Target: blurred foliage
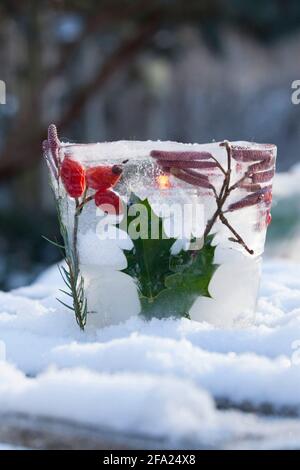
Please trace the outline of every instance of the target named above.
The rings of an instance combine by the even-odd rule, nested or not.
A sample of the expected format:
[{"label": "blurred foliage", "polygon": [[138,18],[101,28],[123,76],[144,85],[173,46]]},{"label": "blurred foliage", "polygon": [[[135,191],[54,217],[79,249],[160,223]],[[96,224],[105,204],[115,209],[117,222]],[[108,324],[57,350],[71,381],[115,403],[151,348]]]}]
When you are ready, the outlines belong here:
[{"label": "blurred foliage", "polygon": [[295,29],[299,29],[300,19],[300,2],[297,0],[291,0],[287,1],[281,0],[229,0],[226,4],[224,14],[224,18],[230,20],[234,23],[247,29],[261,39],[269,42],[278,38],[284,34],[291,34]]},{"label": "blurred foliage", "polygon": [[52,245],[42,238],[42,235],[46,235],[60,241],[60,237],[56,215],[54,214],[33,213],[32,211],[16,210],[13,211],[3,210],[0,213],[0,249],[2,253],[0,267],[0,289],[7,290],[30,282],[42,271],[48,266],[60,260],[61,258],[59,251]]},{"label": "blurred foliage", "polygon": [[[40,143],[45,133],[41,107],[43,86],[52,79],[59,81],[62,77],[69,82],[68,94],[63,96],[60,104],[63,111],[70,103],[70,109],[66,109],[66,117],[76,116],[72,123],[62,115],[62,135],[81,138],[80,129],[84,120],[83,111],[89,98],[109,81],[112,74],[128,64],[140,49],[171,61],[181,52],[175,32],[182,25],[193,25],[204,40],[207,47],[216,54],[223,54],[223,27],[233,27],[258,39],[267,45],[299,29],[300,25],[300,0],[184,0],[1,0],[0,5],[0,40],[4,30],[3,25],[14,23],[21,34],[25,52],[29,56],[15,68],[16,96],[9,96],[9,106],[0,111],[1,136],[0,176],[5,182],[12,178],[16,181],[15,173],[38,166],[40,155]],[[44,212],[38,205],[38,188],[34,189],[34,181],[29,183],[25,180],[19,182],[20,193],[13,209],[3,207],[0,212],[0,288],[8,289],[21,282],[22,274],[29,281],[45,266],[57,260],[59,255],[56,250],[41,238],[41,232],[51,238],[59,234],[55,214]],[[82,59],[81,44],[92,36],[98,44],[100,35],[103,57],[99,58],[100,70],[95,70],[96,80],[85,88],[84,80],[74,78],[75,62]],[[73,41],[56,38],[54,27],[69,14],[73,14],[82,21],[82,30]],[[271,238],[277,238],[287,231],[292,222],[288,212],[274,209],[274,222],[271,227]],[[54,61],[49,65],[43,56],[44,37],[41,32],[46,20],[52,24],[48,31],[55,46]],[[157,24],[141,42],[134,33],[147,24],[153,16]],[[107,121],[116,113],[112,105],[107,111]],[[129,81],[139,83],[140,79],[129,75]],[[129,74],[139,73],[137,68],[131,67]],[[115,47],[117,51],[116,57],[109,58]],[[11,146],[5,149],[5,138]],[[103,62],[106,69],[101,77]],[[129,42],[133,31],[133,43]],[[15,185],[11,191],[17,193]],[[19,136],[15,140],[16,130]],[[6,160],[7,166],[1,166]],[[163,34],[166,40],[161,40]]]},{"label": "blurred foliage", "polygon": [[[226,24],[233,24],[255,35],[264,41],[272,41],[284,34],[290,33],[299,28],[300,16],[300,2],[296,0],[178,0],[154,0],[150,1],[136,0],[51,0],[47,1],[29,0],[20,1],[16,0],[2,0],[0,7],[2,13],[13,17],[26,27],[28,18],[36,8],[41,9],[49,8],[58,14],[66,12],[76,12],[84,17],[89,18],[99,12],[114,11],[114,19],[121,21],[127,20],[133,22],[141,21],[154,10],[160,12],[162,23],[198,23],[206,32],[209,43],[213,37],[218,26]],[[133,14],[127,15],[128,8],[134,4],[141,5]]]},{"label": "blurred foliage", "polygon": [[278,201],[276,199],[273,203],[272,210],[272,216],[273,220],[268,230],[268,240],[270,243],[277,242],[288,239],[295,235],[296,231],[299,227],[300,215],[300,205],[298,197],[292,197],[290,198],[284,198]]}]

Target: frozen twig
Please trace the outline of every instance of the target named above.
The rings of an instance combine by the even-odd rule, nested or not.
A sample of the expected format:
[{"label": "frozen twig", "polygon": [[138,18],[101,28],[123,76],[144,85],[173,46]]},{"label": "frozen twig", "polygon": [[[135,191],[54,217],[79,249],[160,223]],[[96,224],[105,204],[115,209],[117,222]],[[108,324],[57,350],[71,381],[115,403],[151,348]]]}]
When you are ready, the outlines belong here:
[{"label": "frozen twig", "polygon": [[233,233],[235,238],[231,238],[231,240],[242,245],[247,252],[252,255],[255,252],[249,248],[243,239],[231,225],[227,219],[224,215],[223,207],[232,191],[237,188],[240,183],[248,176],[244,175],[235,185],[230,185],[231,171],[232,147],[229,141],[225,141],[219,145],[226,147],[227,157],[227,170],[225,173],[223,183],[219,195],[215,195],[216,199],[217,208],[215,212],[211,218],[207,223],[204,233],[204,240],[206,239],[218,218],[219,218],[222,223]]},{"label": "frozen twig", "polygon": [[241,244],[248,253],[252,255],[254,254],[254,251],[247,246],[247,245],[242,238],[232,226],[224,215],[224,214],[222,211],[219,216],[219,217],[221,221],[233,234],[235,238],[230,238],[231,241]]}]

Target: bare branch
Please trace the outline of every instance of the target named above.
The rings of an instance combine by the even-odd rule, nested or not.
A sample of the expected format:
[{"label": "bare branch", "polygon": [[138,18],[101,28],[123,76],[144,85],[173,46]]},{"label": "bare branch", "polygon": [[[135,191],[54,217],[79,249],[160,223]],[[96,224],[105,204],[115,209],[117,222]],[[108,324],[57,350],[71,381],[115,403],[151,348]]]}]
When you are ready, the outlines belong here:
[{"label": "bare branch", "polygon": [[[64,129],[79,116],[86,103],[96,92],[100,90],[109,79],[118,71],[129,63],[138,53],[152,36],[159,26],[160,17],[158,13],[155,13],[142,25],[134,36],[122,43],[118,49],[111,54],[111,55],[100,68],[95,78],[86,86],[79,90],[74,100],[70,105],[58,123],[59,129]],[[30,126],[28,131],[21,140],[16,127],[0,158],[0,180],[7,180],[27,170],[35,165],[39,162],[41,153],[41,144],[45,137],[45,132],[43,128],[30,130]],[[19,126],[24,126],[30,122],[28,116],[25,112],[23,118],[19,120]]]}]

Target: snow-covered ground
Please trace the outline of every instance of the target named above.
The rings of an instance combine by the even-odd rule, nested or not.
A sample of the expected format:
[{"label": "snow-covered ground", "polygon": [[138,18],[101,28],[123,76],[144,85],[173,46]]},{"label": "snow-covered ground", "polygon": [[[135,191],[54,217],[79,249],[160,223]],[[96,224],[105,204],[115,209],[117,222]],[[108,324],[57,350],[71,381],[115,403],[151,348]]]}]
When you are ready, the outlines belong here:
[{"label": "snow-covered ground", "polygon": [[[83,333],[79,331],[71,312],[59,305],[56,300],[61,280],[56,266],[48,270],[31,286],[0,294],[0,339],[5,343],[6,355],[0,361],[0,413],[28,413],[35,417],[47,417],[72,421],[78,425],[90,425],[110,430],[162,439],[169,445],[185,447],[198,446],[224,448],[300,448],[300,263],[280,259],[265,259],[261,287],[255,323],[250,328],[220,329],[205,323],[196,323],[186,319],[145,322],[138,318],[133,318],[124,323],[97,330],[88,329]],[[279,199],[292,197],[299,192],[299,172],[296,167],[289,175],[278,175],[275,187],[275,198]],[[270,411],[274,416],[268,417],[254,411]],[[5,351],[0,342],[0,356]],[[239,409],[247,409],[252,411],[246,414]],[[225,410],[225,403],[231,409]]]},{"label": "snow-covered ground", "polygon": [[123,432],[139,433],[153,437],[167,437],[173,445],[190,445],[225,446],[230,442],[242,439],[241,447],[254,447],[250,437],[262,437],[263,441],[257,441],[256,447],[300,447],[300,421],[296,418],[268,418],[238,411],[217,410],[215,400],[228,399],[231,404],[240,405],[246,402],[258,408],[271,404],[275,413],[290,412],[297,414],[300,409],[300,265],[289,262],[269,260],[265,262],[260,296],[255,325],[241,329],[218,329],[204,323],[196,323],[185,319],[145,322],[141,319],[133,318],[122,324],[95,331],[80,332],[71,313],[58,306],[55,298],[61,282],[56,266],[49,270],[33,285],[0,295],[0,338],[6,344],[6,360],[0,362],[0,412],[31,413],[35,416],[46,416],[72,420],[78,423],[100,426]]}]

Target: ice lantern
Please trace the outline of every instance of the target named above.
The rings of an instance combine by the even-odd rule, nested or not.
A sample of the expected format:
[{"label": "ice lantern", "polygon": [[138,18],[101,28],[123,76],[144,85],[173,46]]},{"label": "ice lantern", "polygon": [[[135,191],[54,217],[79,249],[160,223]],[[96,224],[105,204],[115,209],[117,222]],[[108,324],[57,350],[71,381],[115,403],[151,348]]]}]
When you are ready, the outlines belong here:
[{"label": "ice lantern", "polygon": [[198,321],[206,321],[218,326],[242,325],[251,323],[254,317],[266,231],[271,219],[272,182],[275,169],[276,145],[242,142],[227,142],[204,144],[186,144],[174,142],[126,141],[92,144],[78,144],[60,143],[55,126],[51,125],[43,147],[57,204],[66,262],[60,269],[66,285],[59,301],[74,311],[77,322],[82,329],[86,326],[97,327],[117,323],[135,315],[140,315],[146,319],[171,317],[178,318],[183,317]]}]

